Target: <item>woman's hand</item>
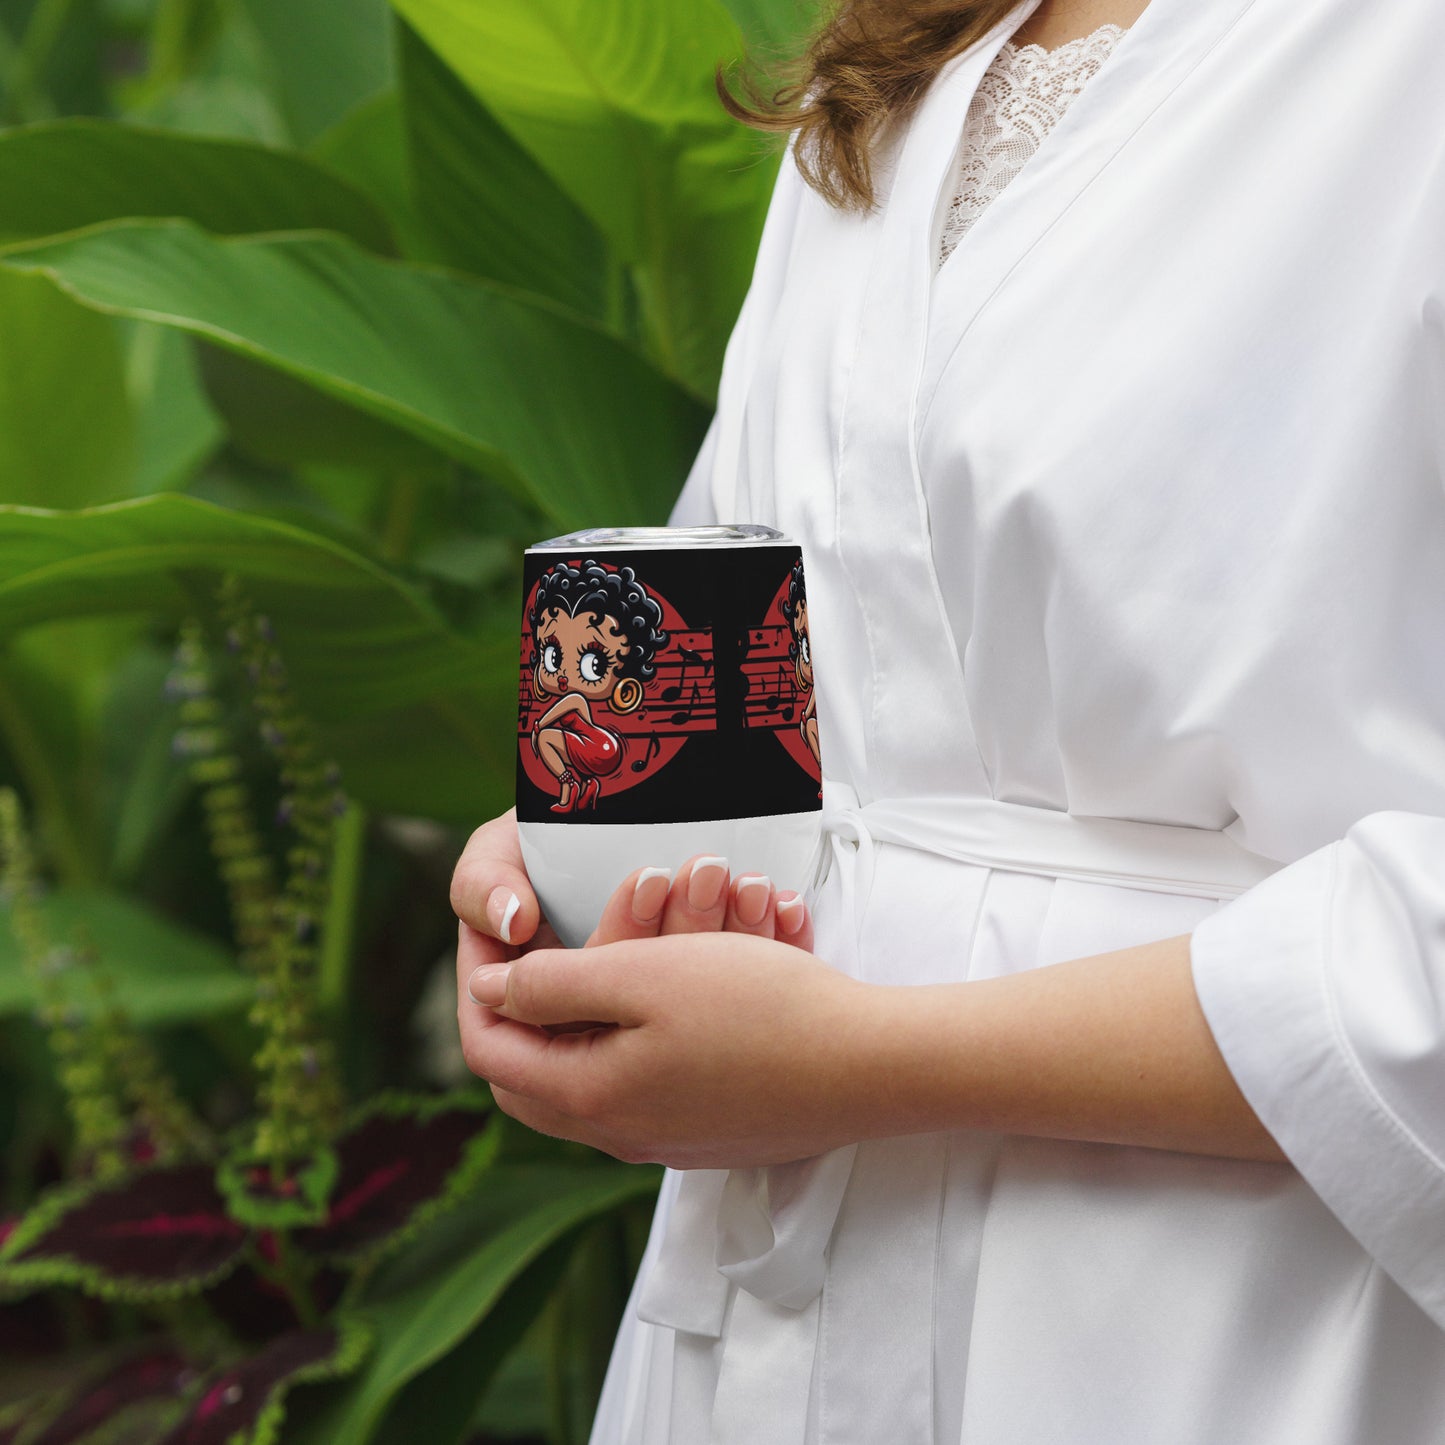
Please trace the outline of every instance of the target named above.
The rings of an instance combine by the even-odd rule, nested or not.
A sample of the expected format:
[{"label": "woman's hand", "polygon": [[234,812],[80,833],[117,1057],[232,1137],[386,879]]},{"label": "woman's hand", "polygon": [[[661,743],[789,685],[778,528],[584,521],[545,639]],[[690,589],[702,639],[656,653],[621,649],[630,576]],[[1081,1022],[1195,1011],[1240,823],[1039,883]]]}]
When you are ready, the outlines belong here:
[{"label": "woman's hand", "polygon": [[[588,947],[674,935],[723,931],[763,939],[779,938],[797,949],[812,951],[813,929],[805,905],[796,892],[780,892],[762,875],[744,874],[731,880],[726,860],[702,855],[687,862],[674,879],[666,869],[644,868],[628,876],[613,894]],[[454,872],[450,897],[459,921],[457,968],[459,1031],[464,1058],[477,1056],[481,1032],[494,1021],[490,1011],[477,1005],[483,983],[532,949],[560,949],[560,941],[542,916],[523,863],[513,811],[475,830]],[[580,1018],[566,1021],[575,1030]]]},{"label": "woman's hand", "polygon": [[[578,1140],[630,1161],[657,1161],[676,1167],[732,1167],[802,1158],[877,1131],[876,1106],[887,1104],[887,1085],[870,1067],[877,1026],[867,989],[796,948],[761,936],[694,932],[567,950],[540,950],[473,981],[475,1026],[462,1032],[468,1067],[492,1083],[495,1098],[507,1113],[540,1132]],[[555,1030],[580,1020],[594,1021],[585,1032]]]}]

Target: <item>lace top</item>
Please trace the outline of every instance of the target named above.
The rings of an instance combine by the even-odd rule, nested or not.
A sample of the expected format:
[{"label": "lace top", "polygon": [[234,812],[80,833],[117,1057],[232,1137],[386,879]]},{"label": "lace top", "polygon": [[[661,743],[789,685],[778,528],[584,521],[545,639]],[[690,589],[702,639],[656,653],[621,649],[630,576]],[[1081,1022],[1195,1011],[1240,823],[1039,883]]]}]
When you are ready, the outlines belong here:
[{"label": "lace top", "polygon": [[1107,60],[1125,30],[1115,25],[1106,25],[1088,35],[1054,48],[1006,43],[982,79],[968,112],[955,175],[954,192],[940,240],[940,266],[990,203],[1007,187],[1037,150],[1048,133]]}]

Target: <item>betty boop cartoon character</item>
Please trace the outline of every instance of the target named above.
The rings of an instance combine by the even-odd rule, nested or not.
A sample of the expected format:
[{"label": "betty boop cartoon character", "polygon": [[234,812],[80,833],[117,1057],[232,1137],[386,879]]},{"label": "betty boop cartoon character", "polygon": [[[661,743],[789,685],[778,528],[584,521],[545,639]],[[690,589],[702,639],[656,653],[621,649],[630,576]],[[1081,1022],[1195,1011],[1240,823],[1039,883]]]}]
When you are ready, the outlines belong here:
[{"label": "betty boop cartoon character", "polygon": [[630,714],[643,702],[645,683],[655,676],[654,660],[670,639],[661,626],[662,610],[627,566],[613,571],[589,559],[579,568],[563,562],[553,566],[539,580],[529,621],[534,643],[533,691],[539,701],[556,698],[531,729],[532,749],[560,783],[559,798],[550,810],[564,814],[596,806],[602,779],[614,775],[622,765],[625,742],[619,734],[593,720],[592,708],[605,703],[617,714]]},{"label": "betty boop cartoon character", "polygon": [[800,722],[801,735],[821,769],[819,736],[816,714],[816,702],[808,623],[808,608],[802,558],[794,564],[789,581],[788,595],[782,609],[792,634],[789,650],[799,688],[808,696]]}]

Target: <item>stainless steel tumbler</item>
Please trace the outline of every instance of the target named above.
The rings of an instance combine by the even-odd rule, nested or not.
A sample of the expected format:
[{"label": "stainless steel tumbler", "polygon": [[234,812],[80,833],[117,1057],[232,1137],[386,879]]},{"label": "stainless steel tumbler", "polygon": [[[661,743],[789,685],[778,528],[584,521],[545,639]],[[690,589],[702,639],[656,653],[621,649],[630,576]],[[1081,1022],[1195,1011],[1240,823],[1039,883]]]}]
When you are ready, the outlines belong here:
[{"label": "stainless steel tumbler", "polygon": [[766,872],[780,888],[808,889],[819,861],[821,777],[805,582],[800,548],[774,529],[755,526],[597,529],[540,542],[525,553],[519,677],[517,815],[524,859],[546,917],[569,947],[586,942],[610,894],[635,867],[677,867],[697,852],[722,855],[737,872]]}]

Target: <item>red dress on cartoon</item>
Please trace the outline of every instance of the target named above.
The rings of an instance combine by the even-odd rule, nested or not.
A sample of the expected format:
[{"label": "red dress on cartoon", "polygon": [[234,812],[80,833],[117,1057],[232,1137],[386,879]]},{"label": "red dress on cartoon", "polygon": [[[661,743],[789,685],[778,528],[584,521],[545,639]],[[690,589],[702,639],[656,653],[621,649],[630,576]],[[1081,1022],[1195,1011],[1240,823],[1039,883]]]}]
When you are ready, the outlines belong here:
[{"label": "red dress on cartoon", "polygon": [[566,755],[574,770],[585,778],[606,778],[617,772],[622,765],[625,742],[621,735],[597,723],[579,712],[571,714],[559,723]]}]

